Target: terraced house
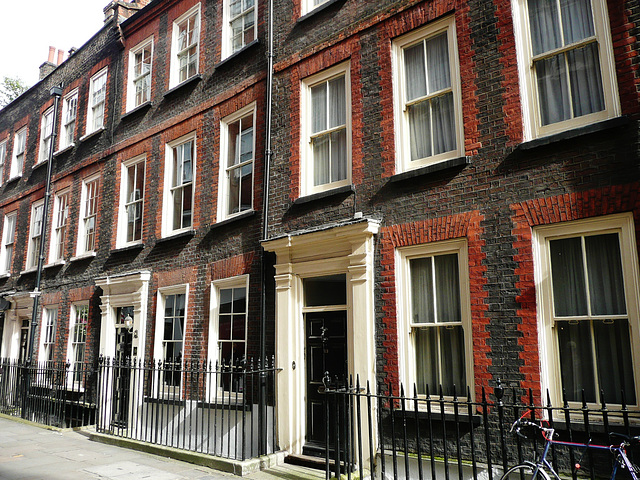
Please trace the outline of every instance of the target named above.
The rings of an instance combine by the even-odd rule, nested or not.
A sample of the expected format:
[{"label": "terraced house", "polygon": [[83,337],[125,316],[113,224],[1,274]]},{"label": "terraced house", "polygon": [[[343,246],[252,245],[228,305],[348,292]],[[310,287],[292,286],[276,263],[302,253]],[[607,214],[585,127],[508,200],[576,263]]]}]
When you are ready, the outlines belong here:
[{"label": "terraced house", "polygon": [[[640,219],[639,100],[638,43],[640,4],[637,0],[159,0],[131,3],[120,0],[108,4],[104,28],[27,92],[0,112],[2,242],[0,294],[4,300],[0,357],[24,361],[32,338],[34,362],[114,366],[94,381],[108,382],[106,404],[96,414],[104,429],[149,441],[148,423],[164,422],[161,431],[170,436],[187,422],[227,425],[222,446],[194,436],[197,447],[217,455],[241,448],[237,430],[261,432],[252,440],[260,454],[279,450],[297,458],[327,454],[327,411],[324,392],[352,377],[386,395],[400,395],[402,384],[422,399],[439,390],[441,398],[477,402],[504,385],[530,393],[536,403],[600,406],[605,402],[637,412],[640,396],[640,277],[638,261]],[[373,457],[384,437],[376,421],[366,424]],[[263,372],[254,385],[244,372]]]}]

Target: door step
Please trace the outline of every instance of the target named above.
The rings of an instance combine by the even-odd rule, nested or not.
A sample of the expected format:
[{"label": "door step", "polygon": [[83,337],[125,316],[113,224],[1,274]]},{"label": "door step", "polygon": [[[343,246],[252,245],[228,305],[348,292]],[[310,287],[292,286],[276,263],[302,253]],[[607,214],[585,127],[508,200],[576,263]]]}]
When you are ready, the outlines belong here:
[{"label": "door step", "polygon": [[290,454],[284,458],[285,463],[295,465],[321,470],[325,470],[325,459],[321,457],[308,455],[299,454],[299,455],[294,454]]}]

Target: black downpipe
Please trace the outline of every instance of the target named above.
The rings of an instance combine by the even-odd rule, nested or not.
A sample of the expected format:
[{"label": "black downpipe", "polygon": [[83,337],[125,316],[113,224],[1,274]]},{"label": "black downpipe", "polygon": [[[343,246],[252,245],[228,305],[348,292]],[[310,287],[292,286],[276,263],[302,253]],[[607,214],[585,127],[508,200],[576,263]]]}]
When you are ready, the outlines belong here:
[{"label": "black downpipe", "polygon": [[[266,99],[265,152],[264,179],[263,184],[263,208],[262,239],[266,240],[268,236],[269,203],[270,187],[270,168],[272,155],[271,138],[272,99],[273,81],[273,0],[269,0],[268,11],[268,46],[267,59],[268,57]],[[266,303],[267,267],[267,253],[262,247],[261,264],[261,297],[260,320],[260,359],[263,365],[266,365]],[[267,454],[267,431],[268,420],[265,415],[259,415],[259,425],[260,437],[259,454]],[[268,412],[267,405],[266,373],[260,373],[260,412]],[[273,424],[275,428],[275,402]],[[275,452],[275,445],[272,446]]]}]

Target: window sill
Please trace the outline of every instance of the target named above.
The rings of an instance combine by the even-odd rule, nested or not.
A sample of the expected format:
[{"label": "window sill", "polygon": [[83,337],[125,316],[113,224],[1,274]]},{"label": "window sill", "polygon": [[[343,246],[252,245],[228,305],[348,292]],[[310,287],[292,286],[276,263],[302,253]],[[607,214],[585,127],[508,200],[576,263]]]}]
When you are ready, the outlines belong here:
[{"label": "window sill", "polygon": [[590,134],[628,125],[630,122],[628,117],[624,116],[614,118],[610,119],[558,133],[521,143],[515,148],[514,152],[531,150],[548,145],[562,141],[579,137]]},{"label": "window sill", "polygon": [[78,139],[79,142],[83,142],[93,137],[98,135],[104,131],[106,129],[102,127],[92,132],[86,134]]},{"label": "window sill", "polygon": [[168,234],[168,235],[156,240],[156,244],[159,244],[167,242],[184,238],[193,237],[195,234],[195,230],[191,229],[189,230],[180,232],[173,234]]},{"label": "window sill", "polygon": [[96,255],[96,251],[91,251],[93,252],[86,252],[84,253],[70,258],[69,261],[72,262],[80,261],[94,258]]},{"label": "window sill", "polygon": [[201,408],[206,410],[210,410],[217,411],[215,410],[251,411],[251,405],[246,404],[238,402],[230,401],[229,398],[220,398],[207,402],[203,402],[201,401],[197,402],[197,408]]},{"label": "window sill", "polygon": [[163,96],[166,98],[170,97],[176,93],[190,86],[194,85],[202,80],[202,74],[197,74],[193,76],[174,87],[165,92]]},{"label": "window sill", "polygon": [[300,197],[294,200],[294,205],[304,204],[316,201],[322,199],[347,193],[350,194],[355,193],[355,189],[353,185],[344,185],[346,186],[339,187],[325,191],[313,194]]},{"label": "window sill", "polygon": [[67,146],[55,152],[54,152],[53,156],[55,157],[63,154],[71,150],[75,145],[75,143],[72,143]]},{"label": "window sill", "polygon": [[10,278],[11,275],[10,272],[3,272],[5,273],[0,273],[0,279],[3,279]]},{"label": "window sill", "polygon": [[393,411],[395,418],[402,418],[404,414],[408,420],[414,419],[415,421],[417,415],[418,420],[432,420],[456,423],[456,418],[458,423],[468,425],[470,424],[476,426],[482,425],[483,420],[481,415],[469,415],[466,411],[463,413],[459,411],[457,415],[452,411],[446,410],[444,413],[440,411],[433,411],[429,412],[420,408],[417,412],[412,409],[407,409],[403,412],[400,408]]},{"label": "window sill", "polygon": [[255,210],[251,209],[227,218],[210,226],[210,229],[214,229],[242,220],[246,218],[252,217],[256,214]]},{"label": "window sill", "polygon": [[389,183],[394,183],[437,172],[465,166],[471,164],[471,160],[470,157],[461,157],[444,161],[400,173],[395,175],[389,179]]},{"label": "window sill", "polygon": [[62,266],[66,264],[67,263],[63,260],[59,260],[51,263],[49,263],[43,266],[44,269],[49,269]]},{"label": "window sill", "polygon": [[127,120],[135,116],[139,113],[146,111],[152,106],[152,101],[148,101],[128,111],[124,114],[121,116],[121,120]]},{"label": "window sill", "polygon": [[343,0],[330,0],[325,3],[317,7],[298,18],[297,23],[301,23],[321,12],[327,9],[336,3],[343,2]]},{"label": "window sill", "polygon": [[145,245],[141,242],[137,243],[118,247],[110,251],[111,254],[115,254],[124,253],[137,250],[142,250],[144,246]]},{"label": "window sill", "polygon": [[243,53],[259,43],[259,39],[255,39],[246,45],[237,51],[229,55],[213,66],[215,71],[216,70],[224,66],[229,63],[233,62],[234,59],[243,54]]},{"label": "window sill", "polygon": [[6,185],[8,185],[12,183],[16,182],[22,178],[22,177],[20,174],[19,176],[15,176],[10,178],[6,181]]},{"label": "window sill", "polygon": [[166,405],[185,406],[186,402],[185,400],[169,398],[147,397],[145,397],[144,400],[145,403],[156,404]]},{"label": "window sill", "polygon": [[20,275],[25,275],[38,272],[37,271],[37,266],[35,266],[26,269],[22,271],[20,271]]},{"label": "window sill", "polygon": [[32,171],[35,171],[48,164],[48,160],[43,160],[45,161],[41,161],[33,165],[31,168]]}]

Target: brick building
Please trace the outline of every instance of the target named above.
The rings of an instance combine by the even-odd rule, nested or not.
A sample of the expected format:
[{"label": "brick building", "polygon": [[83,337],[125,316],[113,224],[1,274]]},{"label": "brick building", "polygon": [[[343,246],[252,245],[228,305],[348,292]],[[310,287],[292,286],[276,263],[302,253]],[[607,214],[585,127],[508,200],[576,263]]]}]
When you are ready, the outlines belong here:
[{"label": "brick building", "polygon": [[[56,141],[41,303],[41,322],[34,334],[38,360],[73,359],[80,348],[73,330],[86,320],[85,362],[100,356],[211,360],[275,353],[278,368],[276,405],[278,446],[294,454],[321,452],[323,412],[317,391],[327,370],[332,378],[353,375],[397,393],[401,384],[417,384],[420,394],[441,384],[446,396],[495,387],[497,379],[560,400],[563,388],[574,402],[583,388],[594,404],[604,389],[610,403],[619,403],[622,389],[631,408],[637,409],[640,393],[640,323],[638,249],[640,206],[638,29],[640,5],[637,0],[484,0],[434,1],[274,0],[271,19],[268,2],[157,0],[146,5],[111,2],[104,28],[43,80],[0,113],[0,157],[4,165],[0,198],[3,220],[0,294],[6,301],[1,357],[22,358],[30,323],[37,229],[45,187],[47,141]],[[50,132],[51,87],[62,84],[57,137]],[[223,303],[245,324],[244,330],[220,313]],[[273,20],[273,56],[269,56],[269,20]],[[179,335],[163,329],[168,324],[181,326]]]}]

